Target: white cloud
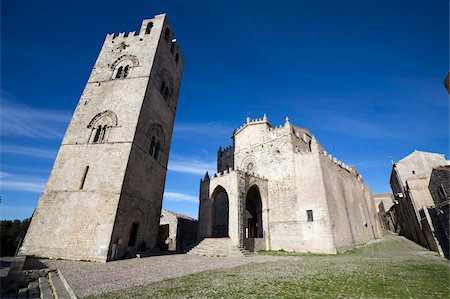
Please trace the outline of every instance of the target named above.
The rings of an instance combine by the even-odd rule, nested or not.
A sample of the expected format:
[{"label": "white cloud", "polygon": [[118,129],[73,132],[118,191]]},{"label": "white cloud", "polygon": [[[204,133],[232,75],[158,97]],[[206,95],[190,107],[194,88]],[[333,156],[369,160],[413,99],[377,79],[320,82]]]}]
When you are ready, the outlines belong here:
[{"label": "white cloud", "polygon": [[34,177],[18,176],[10,173],[0,172],[0,188],[7,190],[12,190],[41,193],[44,188],[46,182],[41,179],[33,178]]},{"label": "white cloud", "polygon": [[172,155],[169,161],[168,166],[169,171],[172,171],[192,174],[199,175],[204,175],[207,171],[210,173],[214,173],[216,168],[216,164],[213,160],[209,162],[200,160],[193,158],[185,157],[177,155]]},{"label": "white cloud", "polygon": [[176,202],[185,202],[198,203],[199,200],[198,197],[182,193],[174,192],[170,192],[166,191],[165,193],[164,191],[164,200]]},{"label": "white cloud", "polygon": [[19,136],[32,138],[61,139],[68,124],[71,116],[71,113],[67,111],[43,109],[30,107],[29,106],[14,102],[8,99],[9,97],[4,91],[0,91],[1,100],[0,119],[0,132],[2,136]]},{"label": "white cloud", "polygon": [[17,155],[28,156],[46,158],[55,158],[56,156],[56,151],[44,149],[40,149],[31,147],[16,146],[10,145],[2,145],[0,148],[0,152],[5,153],[7,153]]}]

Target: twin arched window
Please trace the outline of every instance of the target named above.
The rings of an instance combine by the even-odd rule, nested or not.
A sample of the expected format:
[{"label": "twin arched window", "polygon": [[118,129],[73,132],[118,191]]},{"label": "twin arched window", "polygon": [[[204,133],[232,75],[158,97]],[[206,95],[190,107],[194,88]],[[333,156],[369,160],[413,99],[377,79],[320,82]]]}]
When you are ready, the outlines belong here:
[{"label": "twin arched window", "polygon": [[95,116],[91,121],[87,127],[92,129],[90,137],[90,142],[97,143],[102,143],[107,141],[108,134],[111,128],[117,125],[117,117],[114,112],[108,110],[100,113]]},{"label": "twin arched window", "polygon": [[148,154],[149,152],[150,156],[156,160],[160,157],[161,152],[164,150],[164,135],[162,127],[158,124],[153,124],[150,128],[147,134],[149,138],[150,144]]},{"label": "twin arched window", "polygon": [[149,150],[149,154],[155,159],[158,159],[161,149],[161,146],[160,141],[157,141],[154,135],[153,137],[152,135],[151,142]]},{"label": "twin arched window", "polygon": [[107,129],[109,127],[106,125],[99,125],[95,130],[94,139],[93,137],[93,142],[103,142],[105,138]]},{"label": "twin arched window", "polygon": [[129,65],[125,65],[127,66],[120,66],[117,70],[115,78],[118,79],[125,79],[128,75],[130,69]]},{"label": "twin arched window", "polygon": [[166,101],[168,99],[170,94],[169,87],[165,80],[163,79],[161,84],[160,91],[161,94]]},{"label": "twin arched window", "polygon": [[119,57],[111,64],[110,68],[112,72],[112,79],[124,79],[130,76],[131,73],[133,69],[134,68],[139,66],[139,62],[138,58],[134,55],[133,55],[126,54]]},{"label": "twin arched window", "polygon": [[166,101],[170,99],[170,98],[174,92],[173,86],[173,82],[169,72],[167,69],[164,69],[159,72],[159,78],[160,86],[159,91],[162,96]]}]

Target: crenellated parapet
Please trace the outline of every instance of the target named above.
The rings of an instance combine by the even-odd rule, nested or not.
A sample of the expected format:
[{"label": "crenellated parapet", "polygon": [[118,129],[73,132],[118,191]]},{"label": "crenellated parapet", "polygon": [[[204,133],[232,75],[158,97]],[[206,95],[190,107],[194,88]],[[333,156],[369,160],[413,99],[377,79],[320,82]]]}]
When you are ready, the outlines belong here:
[{"label": "crenellated parapet", "polygon": [[[108,42],[114,43],[119,45],[123,45],[124,49],[128,46],[125,42],[133,42],[142,41],[145,39],[150,37],[155,29],[156,22],[164,23],[166,16],[165,14],[161,14],[156,16],[152,19],[147,19],[142,21],[141,27],[139,31],[126,32],[122,32],[118,34],[114,33],[108,34],[105,39],[105,43]],[[176,39],[173,34],[173,33],[168,26],[160,37],[163,38],[170,44],[170,52],[173,56],[177,64],[182,57],[180,49]]]},{"label": "crenellated parapet", "polygon": [[328,152],[324,150],[320,153],[322,154],[329,159],[338,166],[343,169],[347,171],[353,175],[360,181],[362,182],[362,177],[356,169],[355,167],[351,166],[350,166],[339,160],[335,157],[328,153]]},{"label": "crenellated parapet", "polygon": [[237,169],[229,168],[224,171],[218,172],[211,175],[211,177],[207,172],[206,174],[204,178],[205,179],[201,179],[201,183],[208,182],[217,178],[223,177],[232,174],[239,174],[254,177],[259,179],[268,181],[269,180],[265,177],[257,173],[251,173],[243,170]]}]

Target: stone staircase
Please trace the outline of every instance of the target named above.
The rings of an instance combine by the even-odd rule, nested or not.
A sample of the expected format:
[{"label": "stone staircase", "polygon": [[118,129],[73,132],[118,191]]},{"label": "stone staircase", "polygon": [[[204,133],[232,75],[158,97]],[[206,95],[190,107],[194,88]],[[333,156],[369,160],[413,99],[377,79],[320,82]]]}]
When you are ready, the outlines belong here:
[{"label": "stone staircase", "polygon": [[191,254],[206,256],[223,257],[245,257],[250,256],[256,254],[253,252],[251,252],[241,247],[238,247],[230,238],[227,237],[223,238],[206,238],[186,253]]},{"label": "stone staircase", "polygon": [[62,275],[58,268],[58,270],[49,272],[46,276],[39,277],[37,281],[30,282],[27,288],[20,289],[18,293],[18,298],[29,298],[52,299],[75,299],[77,298],[70,286]]}]

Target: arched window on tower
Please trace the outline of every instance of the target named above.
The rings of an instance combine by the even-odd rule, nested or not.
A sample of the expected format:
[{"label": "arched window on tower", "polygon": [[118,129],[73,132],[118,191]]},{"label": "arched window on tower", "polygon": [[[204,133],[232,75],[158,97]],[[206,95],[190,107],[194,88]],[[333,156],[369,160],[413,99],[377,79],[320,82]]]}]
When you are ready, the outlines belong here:
[{"label": "arched window on tower", "polygon": [[168,99],[170,94],[169,87],[166,83],[164,79],[161,84],[160,91],[161,94],[166,101]]},{"label": "arched window on tower", "polygon": [[87,127],[92,129],[89,140],[94,143],[101,143],[106,142],[111,128],[117,126],[117,116],[111,111],[104,111],[104,112],[97,114],[91,121]]},{"label": "arched window on tower", "polygon": [[130,68],[129,65],[125,65],[127,66],[120,66],[117,70],[117,72],[115,78],[118,79],[124,79],[128,76]]},{"label": "arched window on tower", "polygon": [[117,71],[116,76],[115,78],[118,79],[120,79],[123,73],[123,66],[120,66]]},{"label": "arched window on tower", "polygon": [[99,143],[104,141],[105,139],[106,134],[108,127],[107,125],[102,125],[104,126],[99,125],[96,129],[96,131],[94,137],[93,142],[97,142]]},{"label": "arched window on tower", "polygon": [[148,151],[150,156],[156,160],[158,160],[163,149],[162,147],[164,143],[164,134],[161,126],[157,124],[153,124],[150,128],[147,135],[149,136],[150,142],[149,151]]}]

